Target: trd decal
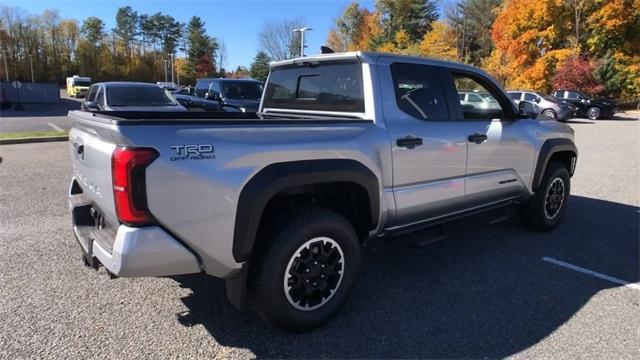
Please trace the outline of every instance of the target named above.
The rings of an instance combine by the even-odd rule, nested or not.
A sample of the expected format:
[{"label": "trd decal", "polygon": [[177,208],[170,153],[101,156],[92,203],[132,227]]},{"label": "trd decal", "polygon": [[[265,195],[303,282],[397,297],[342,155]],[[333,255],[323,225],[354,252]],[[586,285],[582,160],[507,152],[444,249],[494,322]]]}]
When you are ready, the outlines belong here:
[{"label": "trd decal", "polygon": [[214,149],[213,145],[209,144],[192,144],[188,145],[174,145],[169,147],[175,152],[176,156],[170,158],[171,161],[192,160],[198,160],[215,159]]}]

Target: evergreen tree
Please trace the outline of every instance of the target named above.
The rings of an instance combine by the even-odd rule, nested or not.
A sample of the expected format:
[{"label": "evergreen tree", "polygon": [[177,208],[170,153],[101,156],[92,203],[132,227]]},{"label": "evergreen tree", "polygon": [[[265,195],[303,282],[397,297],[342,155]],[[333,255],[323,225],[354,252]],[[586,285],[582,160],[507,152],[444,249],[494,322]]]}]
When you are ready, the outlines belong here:
[{"label": "evergreen tree", "polygon": [[211,76],[216,73],[215,64],[215,53],[218,46],[216,40],[208,36],[205,29],[205,23],[197,16],[193,16],[187,26],[187,36],[186,40],[187,46],[187,68],[191,75],[195,77],[202,77]]},{"label": "evergreen tree", "polygon": [[432,29],[432,23],[438,19],[437,0],[376,0],[376,10],[381,16],[381,23],[385,32],[386,41],[392,41],[396,35],[400,30],[404,30],[407,34],[411,42],[415,42],[421,40],[425,34]]},{"label": "evergreen tree", "polygon": [[623,72],[619,70],[619,65],[609,50],[601,61],[599,65],[594,72],[594,77],[604,88],[604,95],[608,97],[618,97],[624,88],[626,80]]},{"label": "evergreen tree", "polygon": [[250,74],[252,78],[262,81],[265,81],[268,75],[269,71],[269,62],[270,60],[267,54],[263,51],[259,51],[256,55],[252,64],[250,68]]}]

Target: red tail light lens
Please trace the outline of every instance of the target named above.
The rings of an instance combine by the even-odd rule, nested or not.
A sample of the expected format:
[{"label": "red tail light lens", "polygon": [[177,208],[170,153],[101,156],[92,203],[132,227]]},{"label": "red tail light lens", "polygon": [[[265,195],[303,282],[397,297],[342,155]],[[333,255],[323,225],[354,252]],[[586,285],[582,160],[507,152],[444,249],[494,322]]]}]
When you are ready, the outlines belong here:
[{"label": "red tail light lens", "polygon": [[133,226],[149,225],[153,222],[153,218],[150,213],[147,206],[146,189],[146,182],[145,171],[148,165],[157,158],[158,154],[156,150],[148,148],[133,148],[117,147],[112,154],[112,175],[113,191],[116,213],[120,222]]}]

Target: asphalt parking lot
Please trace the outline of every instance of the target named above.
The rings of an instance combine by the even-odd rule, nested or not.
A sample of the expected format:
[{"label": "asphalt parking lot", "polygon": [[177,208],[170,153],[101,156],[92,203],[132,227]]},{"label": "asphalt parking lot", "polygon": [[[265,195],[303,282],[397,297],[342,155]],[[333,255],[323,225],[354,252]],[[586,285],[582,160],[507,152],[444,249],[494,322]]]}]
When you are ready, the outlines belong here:
[{"label": "asphalt parking lot", "polygon": [[[249,313],[239,313],[227,302],[222,281],[202,276],[110,280],[103,269],[97,272],[82,266],[79,248],[72,236],[66,196],[70,171],[69,151],[66,142],[0,146],[0,257],[0,358],[54,357],[59,358],[219,358],[500,358],[509,356],[527,358],[640,358],[640,256],[640,120],[627,116],[617,121],[572,121],[580,154],[565,221],[551,233],[536,233],[525,229],[515,217],[495,225],[487,225],[480,216],[447,225],[448,239],[417,249],[408,245],[413,235],[366,248],[361,275],[343,311],[327,326],[306,334],[292,335],[276,331]],[[556,264],[559,261],[614,278],[609,280]]]},{"label": "asphalt parking lot", "polygon": [[65,90],[60,90],[60,102],[56,104],[24,104],[25,111],[5,110],[0,110],[0,133],[13,133],[29,131],[55,131],[68,130],[71,126],[71,121],[66,117],[69,110],[79,110],[82,99],[71,98],[67,96]]}]

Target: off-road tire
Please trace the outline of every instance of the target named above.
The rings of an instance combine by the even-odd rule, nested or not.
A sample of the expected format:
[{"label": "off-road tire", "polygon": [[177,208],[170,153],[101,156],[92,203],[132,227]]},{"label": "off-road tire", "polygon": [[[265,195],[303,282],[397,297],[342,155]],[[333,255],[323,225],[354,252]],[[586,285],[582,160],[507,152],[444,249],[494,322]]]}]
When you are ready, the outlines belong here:
[{"label": "off-road tire", "polygon": [[[290,332],[300,332],[312,329],[325,323],[336,314],[346,299],[349,291],[353,284],[361,261],[360,244],[354,228],[343,216],[321,207],[310,206],[297,208],[278,225],[273,226],[268,240],[260,239],[260,241],[268,241],[253,258],[250,268],[249,286],[252,297],[253,306],[260,317],[279,329]],[[323,298],[318,308],[301,310],[295,306],[304,307],[304,304],[293,301],[291,293],[287,291],[285,273],[287,269],[302,260],[300,248],[313,239],[312,245],[317,243],[319,237],[333,240],[342,253],[342,273],[332,295]],[[311,274],[319,271],[327,277],[326,284],[330,275],[315,267]],[[314,291],[310,286],[303,285],[304,288]],[[300,282],[307,281],[302,279],[304,275],[300,275]],[[293,276],[296,282],[299,277]],[[286,273],[289,278],[291,273]],[[310,247],[305,249],[314,250]]]},{"label": "off-road tire", "polygon": [[[568,170],[563,164],[556,162],[549,162],[540,186],[530,200],[520,206],[519,212],[524,222],[530,227],[535,230],[542,231],[547,231],[553,229],[561,220],[565,212],[570,193],[570,176]],[[558,203],[559,198],[556,193],[560,184],[562,187],[562,197],[559,201],[559,206],[554,207],[553,205]]]}]

